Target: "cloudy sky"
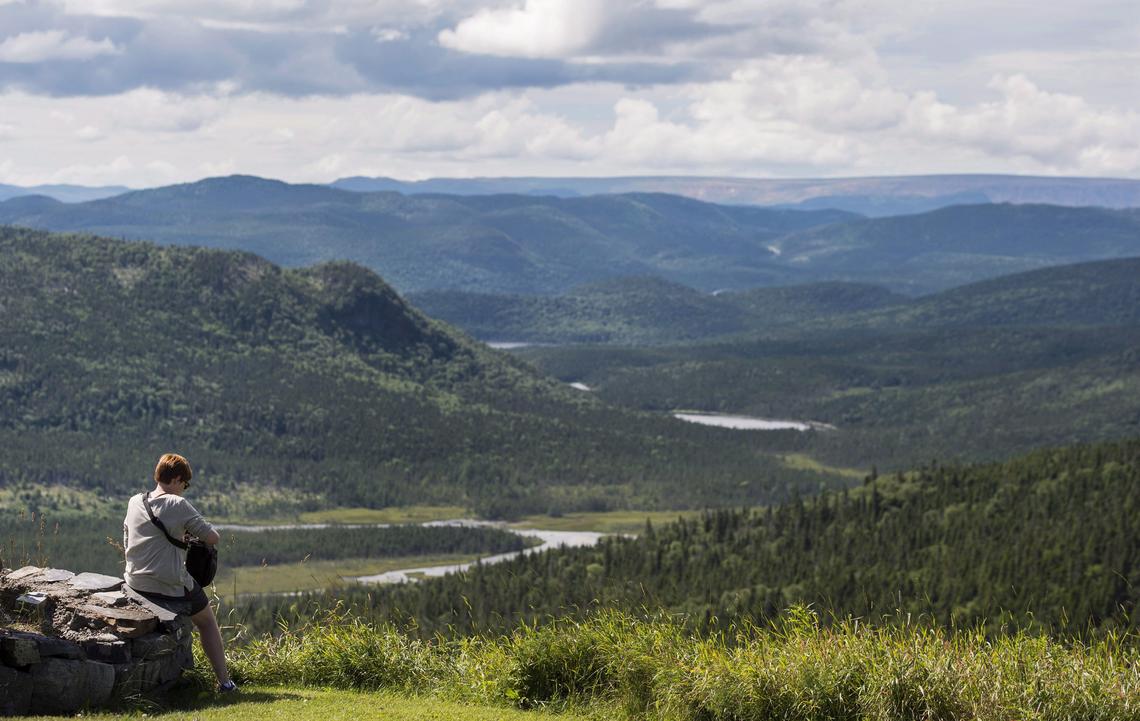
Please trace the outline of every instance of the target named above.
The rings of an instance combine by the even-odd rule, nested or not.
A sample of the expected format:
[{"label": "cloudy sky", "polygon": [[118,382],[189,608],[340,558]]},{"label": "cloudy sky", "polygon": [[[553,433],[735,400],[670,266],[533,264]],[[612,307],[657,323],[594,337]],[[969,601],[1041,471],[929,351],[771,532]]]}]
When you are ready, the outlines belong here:
[{"label": "cloudy sky", "polygon": [[347,175],[382,175],[406,179],[445,176],[676,174],[799,177],[966,172],[1140,177],[1140,9],[1135,0],[674,0],[0,0],[0,183],[122,184],[141,187],[240,172],[297,181],[325,182]]}]

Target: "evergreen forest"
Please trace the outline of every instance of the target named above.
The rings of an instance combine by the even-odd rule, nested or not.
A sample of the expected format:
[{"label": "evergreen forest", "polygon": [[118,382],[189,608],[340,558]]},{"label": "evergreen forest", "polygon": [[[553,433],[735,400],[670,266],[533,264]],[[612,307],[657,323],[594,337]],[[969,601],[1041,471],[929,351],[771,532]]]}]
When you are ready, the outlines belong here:
[{"label": "evergreen forest", "polygon": [[[416,584],[340,591],[335,597],[366,618],[403,623],[412,618],[422,633],[496,633],[522,623],[545,623],[556,617],[584,617],[606,608],[638,614],[664,609],[693,628],[707,631],[748,620],[762,624],[794,605],[808,605],[825,620],[859,619],[875,625],[918,622],[959,629],[980,626],[991,633],[1018,629],[1081,637],[1136,629],[1140,581],[1140,440],[1040,451],[1005,462],[977,465],[930,464],[907,472],[868,477],[861,486],[760,509],[710,510],[699,517],[646,528],[635,538],[611,536],[595,547],[551,551]],[[267,628],[275,617],[303,625],[312,608],[330,605],[333,599],[317,594],[301,599],[264,598],[238,609],[237,616],[255,628]]]}]

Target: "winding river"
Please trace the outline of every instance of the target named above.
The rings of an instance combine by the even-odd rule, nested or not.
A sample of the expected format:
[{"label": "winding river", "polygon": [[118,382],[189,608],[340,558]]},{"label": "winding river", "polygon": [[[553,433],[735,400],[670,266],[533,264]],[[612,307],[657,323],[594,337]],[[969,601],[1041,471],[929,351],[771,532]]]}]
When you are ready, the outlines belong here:
[{"label": "winding river", "polygon": [[[497,527],[524,537],[538,539],[541,543],[521,550],[487,556],[468,563],[401,569],[374,575],[351,577],[355,582],[380,584],[413,582],[422,577],[438,577],[451,573],[463,571],[477,564],[487,565],[506,561],[522,555],[527,555],[558,547],[582,547],[596,545],[605,534],[596,532],[543,530],[511,528],[500,522],[480,521],[468,519],[428,522],[419,525],[427,527],[449,526],[486,527]],[[399,524],[335,524],[320,523],[314,524],[245,525],[235,524],[219,524],[214,527],[221,531],[256,532],[272,530],[323,529],[335,526],[341,528],[384,528]]]}]

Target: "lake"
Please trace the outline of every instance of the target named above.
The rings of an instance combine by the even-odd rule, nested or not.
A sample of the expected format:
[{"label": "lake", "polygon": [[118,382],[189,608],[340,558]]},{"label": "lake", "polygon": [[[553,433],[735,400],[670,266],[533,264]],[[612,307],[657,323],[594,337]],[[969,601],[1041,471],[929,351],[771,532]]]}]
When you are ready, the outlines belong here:
[{"label": "lake", "polygon": [[674,412],[673,416],[681,420],[698,424],[740,430],[784,430],[789,429],[801,431],[816,430],[836,430],[835,426],[818,422],[763,418],[738,415],[686,412]]},{"label": "lake", "polygon": [[537,344],[526,342],[498,341],[486,341],[485,344],[491,348],[496,349],[507,350],[518,349],[532,346]]}]

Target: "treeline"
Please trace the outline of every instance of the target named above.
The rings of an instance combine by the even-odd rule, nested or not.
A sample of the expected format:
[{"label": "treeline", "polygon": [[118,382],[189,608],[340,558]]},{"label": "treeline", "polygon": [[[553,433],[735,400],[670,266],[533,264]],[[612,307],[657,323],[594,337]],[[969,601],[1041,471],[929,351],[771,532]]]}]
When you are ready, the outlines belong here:
[{"label": "treeline", "polygon": [[391,526],[338,527],[270,530],[253,532],[223,531],[220,551],[227,565],[236,566],[288,563],[306,560],[332,560],[350,558],[375,558],[441,554],[495,554],[521,550],[526,547],[526,540],[517,534],[497,528],[441,525],[395,525]]},{"label": "treeline", "polygon": [[[808,603],[824,615],[875,620],[923,617],[942,625],[964,627],[980,623],[995,631],[1006,623],[1061,632],[1137,627],[1136,605],[1140,589],[1140,441],[1042,451],[1005,463],[970,466],[929,465],[908,473],[869,478],[865,486],[761,510],[723,510],[644,531],[637,539],[609,538],[596,547],[547,552],[409,586],[344,590],[337,598],[367,618],[390,620],[411,618],[424,631],[497,631],[519,622],[582,614],[593,608],[662,609],[682,614],[691,625],[706,628],[745,618],[767,620],[793,604]],[[260,628],[276,614],[297,619],[333,599],[316,595],[301,599],[272,599],[238,610],[236,615]]]}]

